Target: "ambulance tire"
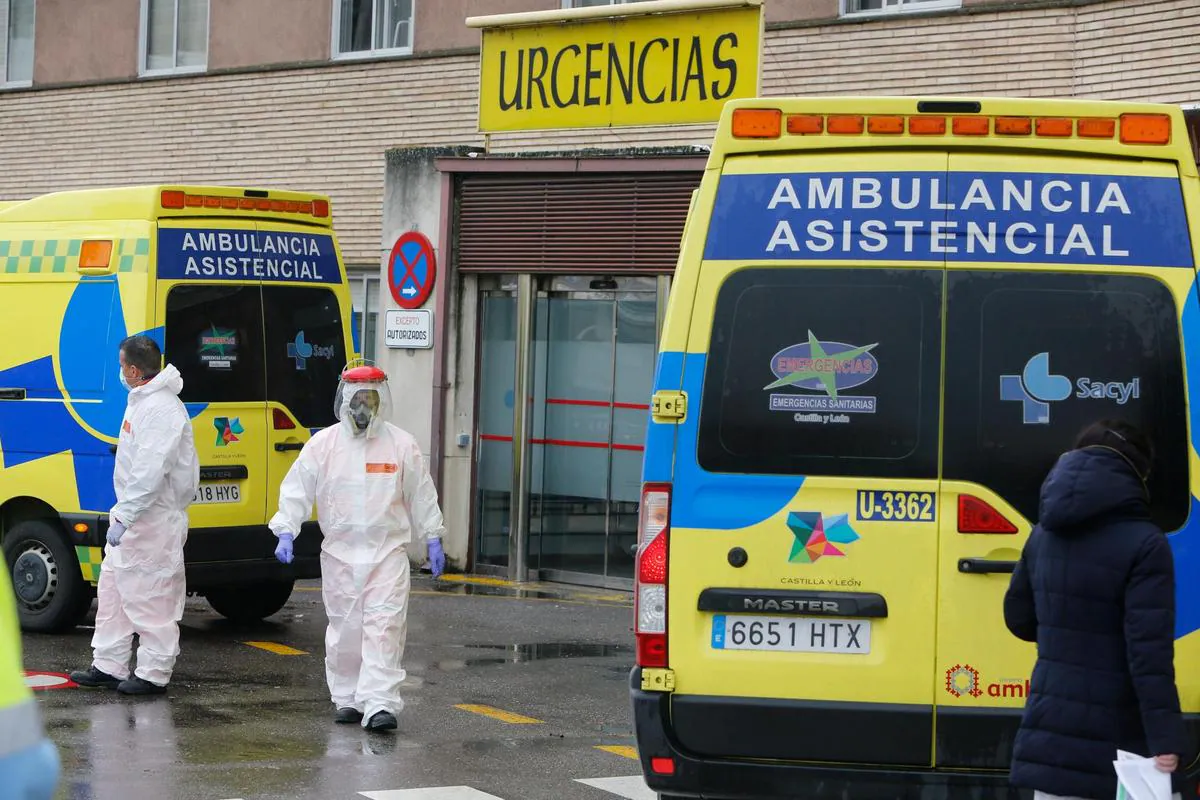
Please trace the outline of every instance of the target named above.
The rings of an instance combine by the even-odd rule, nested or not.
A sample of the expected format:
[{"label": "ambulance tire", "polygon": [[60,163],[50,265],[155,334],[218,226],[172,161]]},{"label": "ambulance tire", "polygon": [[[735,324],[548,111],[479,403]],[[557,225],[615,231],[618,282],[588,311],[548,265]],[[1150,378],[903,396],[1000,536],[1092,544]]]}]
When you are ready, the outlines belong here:
[{"label": "ambulance tire", "polygon": [[3,544],[5,565],[16,589],[18,612],[22,629],[30,632],[53,633],[65,631],[81,623],[90,609],[94,594],[93,588],[83,579],[74,551],[60,527],[52,520],[29,520],[17,524],[6,534]]},{"label": "ambulance tire", "polygon": [[204,591],[209,604],[215,611],[231,621],[237,623],[258,622],[277,613],[285,606],[293,591],[294,580],[264,581],[250,585],[215,587]]}]

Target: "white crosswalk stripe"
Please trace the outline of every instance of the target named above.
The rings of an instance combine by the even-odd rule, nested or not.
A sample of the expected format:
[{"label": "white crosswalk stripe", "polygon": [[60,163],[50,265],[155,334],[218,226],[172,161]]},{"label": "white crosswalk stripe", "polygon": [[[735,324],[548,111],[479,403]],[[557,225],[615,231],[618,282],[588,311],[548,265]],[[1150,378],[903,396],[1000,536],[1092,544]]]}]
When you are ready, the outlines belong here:
[{"label": "white crosswalk stripe", "polygon": [[493,795],[465,786],[450,786],[399,790],[390,790],[370,792],[360,792],[359,794],[371,800],[503,800]]},{"label": "white crosswalk stripe", "polygon": [[[466,786],[446,786],[439,787],[370,791],[359,792],[359,795],[370,800],[504,800],[506,799]],[[575,782],[589,786],[626,800],[656,800],[657,795],[647,787],[641,775],[624,777],[614,777],[591,779],[577,779]]]},{"label": "white crosswalk stripe", "polygon": [[617,777],[593,779],[581,779],[576,782],[590,786],[628,800],[657,800],[657,794],[649,789],[641,775],[626,777]]}]

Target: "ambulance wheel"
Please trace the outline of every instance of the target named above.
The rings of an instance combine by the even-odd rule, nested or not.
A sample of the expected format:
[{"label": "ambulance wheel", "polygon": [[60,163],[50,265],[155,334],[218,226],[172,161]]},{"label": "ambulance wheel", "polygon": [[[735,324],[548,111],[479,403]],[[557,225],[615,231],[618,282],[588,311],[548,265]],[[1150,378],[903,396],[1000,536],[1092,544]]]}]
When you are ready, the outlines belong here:
[{"label": "ambulance wheel", "polygon": [[294,584],[294,580],[282,580],[265,582],[252,585],[215,587],[204,592],[210,605],[215,611],[233,622],[257,622],[275,614],[285,606],[292,593]]},{"label": "ambulance wheel", "polygon": [[74,550],[57,524],[43,520],[29,520],[15,525],[4,538],[3,547],[6,567],[14,587],[21,626],[24,631],[53,633],[64,631],[80,623],[90,608],[93,597],[92,587],[83,579]]}]

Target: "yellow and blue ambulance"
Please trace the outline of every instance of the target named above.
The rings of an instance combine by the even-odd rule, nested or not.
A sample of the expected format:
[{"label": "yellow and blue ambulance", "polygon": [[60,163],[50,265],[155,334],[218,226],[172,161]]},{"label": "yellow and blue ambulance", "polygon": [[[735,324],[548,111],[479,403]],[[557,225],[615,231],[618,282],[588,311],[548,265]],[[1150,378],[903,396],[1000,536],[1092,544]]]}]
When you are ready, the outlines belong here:
[{"label": "yellow and blue ambulance", "polygon": [[636,585],[637,662],[631,688],[640,758],[647,781],[663,798],[1013,797],[1005,776],[1036,652],[1006,632],[1002,596],[1033,522],[1043,476],[1086,424],[1122,417],[1148,430],[1159,450],[1150,487],[1155,520],[1170,536],[1178,572],[1177,676],[1186,722],[1195,733],[1200,714],[1200,469],[1197,420],[1188,396],[1200,393],[1200,313],[1196,284],[1200,242],[1200,182],[1180,109],[1164,105],[1015,99],[832,97],[735,101],[726,107],[685,228],[660,350],[646,449]]},{"label": "yellow and blue ambulance", "polygon": [[24,629],[54,632],[77,624],[90,607],[100,569],[109,508],[115,503],[112,479],[116,445],[126,403],[117,368],[118,345],[126,336],[141,333],[153,337],[184,378],[182,398],[190,413],[201,463],[201,486],[189,511],[191,528],[185,549],[188,591],[205,596],[217,612],[235,619],[259,619],[282,609],[297,578],[318,577],[320,536],[316,526],[298,541],[295,563],[285,567],[273,559],[274,540],[265,524],[276,507],[279,482],[312,432],[333,423],[332,401],[341,369],[353,352],[350,298],[327,197],[306,193],[231,187],[162,185],[62,192],[0,204],[0,384],[0,538]]}]

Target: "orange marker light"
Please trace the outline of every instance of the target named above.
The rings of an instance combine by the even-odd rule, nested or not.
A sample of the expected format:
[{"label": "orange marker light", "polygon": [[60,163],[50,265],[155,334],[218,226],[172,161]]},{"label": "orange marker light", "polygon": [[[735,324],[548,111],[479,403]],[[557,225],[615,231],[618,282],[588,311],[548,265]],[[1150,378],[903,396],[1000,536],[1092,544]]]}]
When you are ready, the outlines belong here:
[{"label": "orange marker light", "polygon": [[330,216],[329,201],[321,199],[312,200],[312,216],[320,218],[327,218]]},{"label": "orange marker light", "polygon": [[909,118],[909,133],[915,135],[945,135],[947,127],[945,117],[937,116],[921,116]]},{"label": "orange marker light", "polygon": [[1097,138],[1110,139],[1115,136],[1116,124],[1115,119],[1101,118],[1080,118],[1077,123],[1077,131],[1079,136],[1085,138]]},{"label": "orange marker light", "polygon": [[110,263],[112,248],[112,240],[90,240],[82,242],[80,253],[79,268],[84,269],[107,269]]},{"label": "orange marker light", "polygon": [[83,523],[75,523],[73,527],[74,531],[78,533],[87,533],[89,529],[87,524]]},{"label": "orange marker light", "polygon": [[814,134],[820,134],[824,132],[824,118],[819,115],[791,115],[787,117],[787,132],[790,134],[809,135]]},{"label": "orange marker light", "polygon": [[1032,120],[1029,118],[1011,117],[997,117],[995,120],[995,133],[1001,135],[1030,135],[1032,132]]},{"label": "orange marker light", "polygon": [[867,118],[867,132],[873,134],[902,134],[904,131],[904,118],[900,116],[872,116]]},{"label": "orange marker light", "polygon": [[1035,131],[1038,136],[1057,137],[1071,137],[1073,130],[1073,120],[1065,118],[1038,118],[1035,124]]},{"label": "orange marker light", "polygon": [[184,192],[176,190],[163,190],[161,193],[161,206],[165,209],[184,209],[185,196]]},{"label": "orange marker light", "polygon": [[988,134],[990,127],[990,120],[986,117],[954,117],[952,123],[952,130],[955,135],[966,135],[979,136]]},{"label": "orange marker light", "polygon": [[865,124],[864,117],[857,115],[832,115],[828,117],[827,125],[827,129],[830,134],[862,134],[865,128]]},{"label": "orange marker light", "polygon": [[1122,114],[1120,118],[1120,139],[1122,143],[1131,144],[1168,144],[1170,140],[1171,130],[1170,118],[1166,115],[1154,114]]},{"label": "orange marker light", "polygon": [[782,112],[777,109],[738,109],[733,112],[731,127],[732,135],[736,138],[777,138],[781,135],[782,127]]}]

